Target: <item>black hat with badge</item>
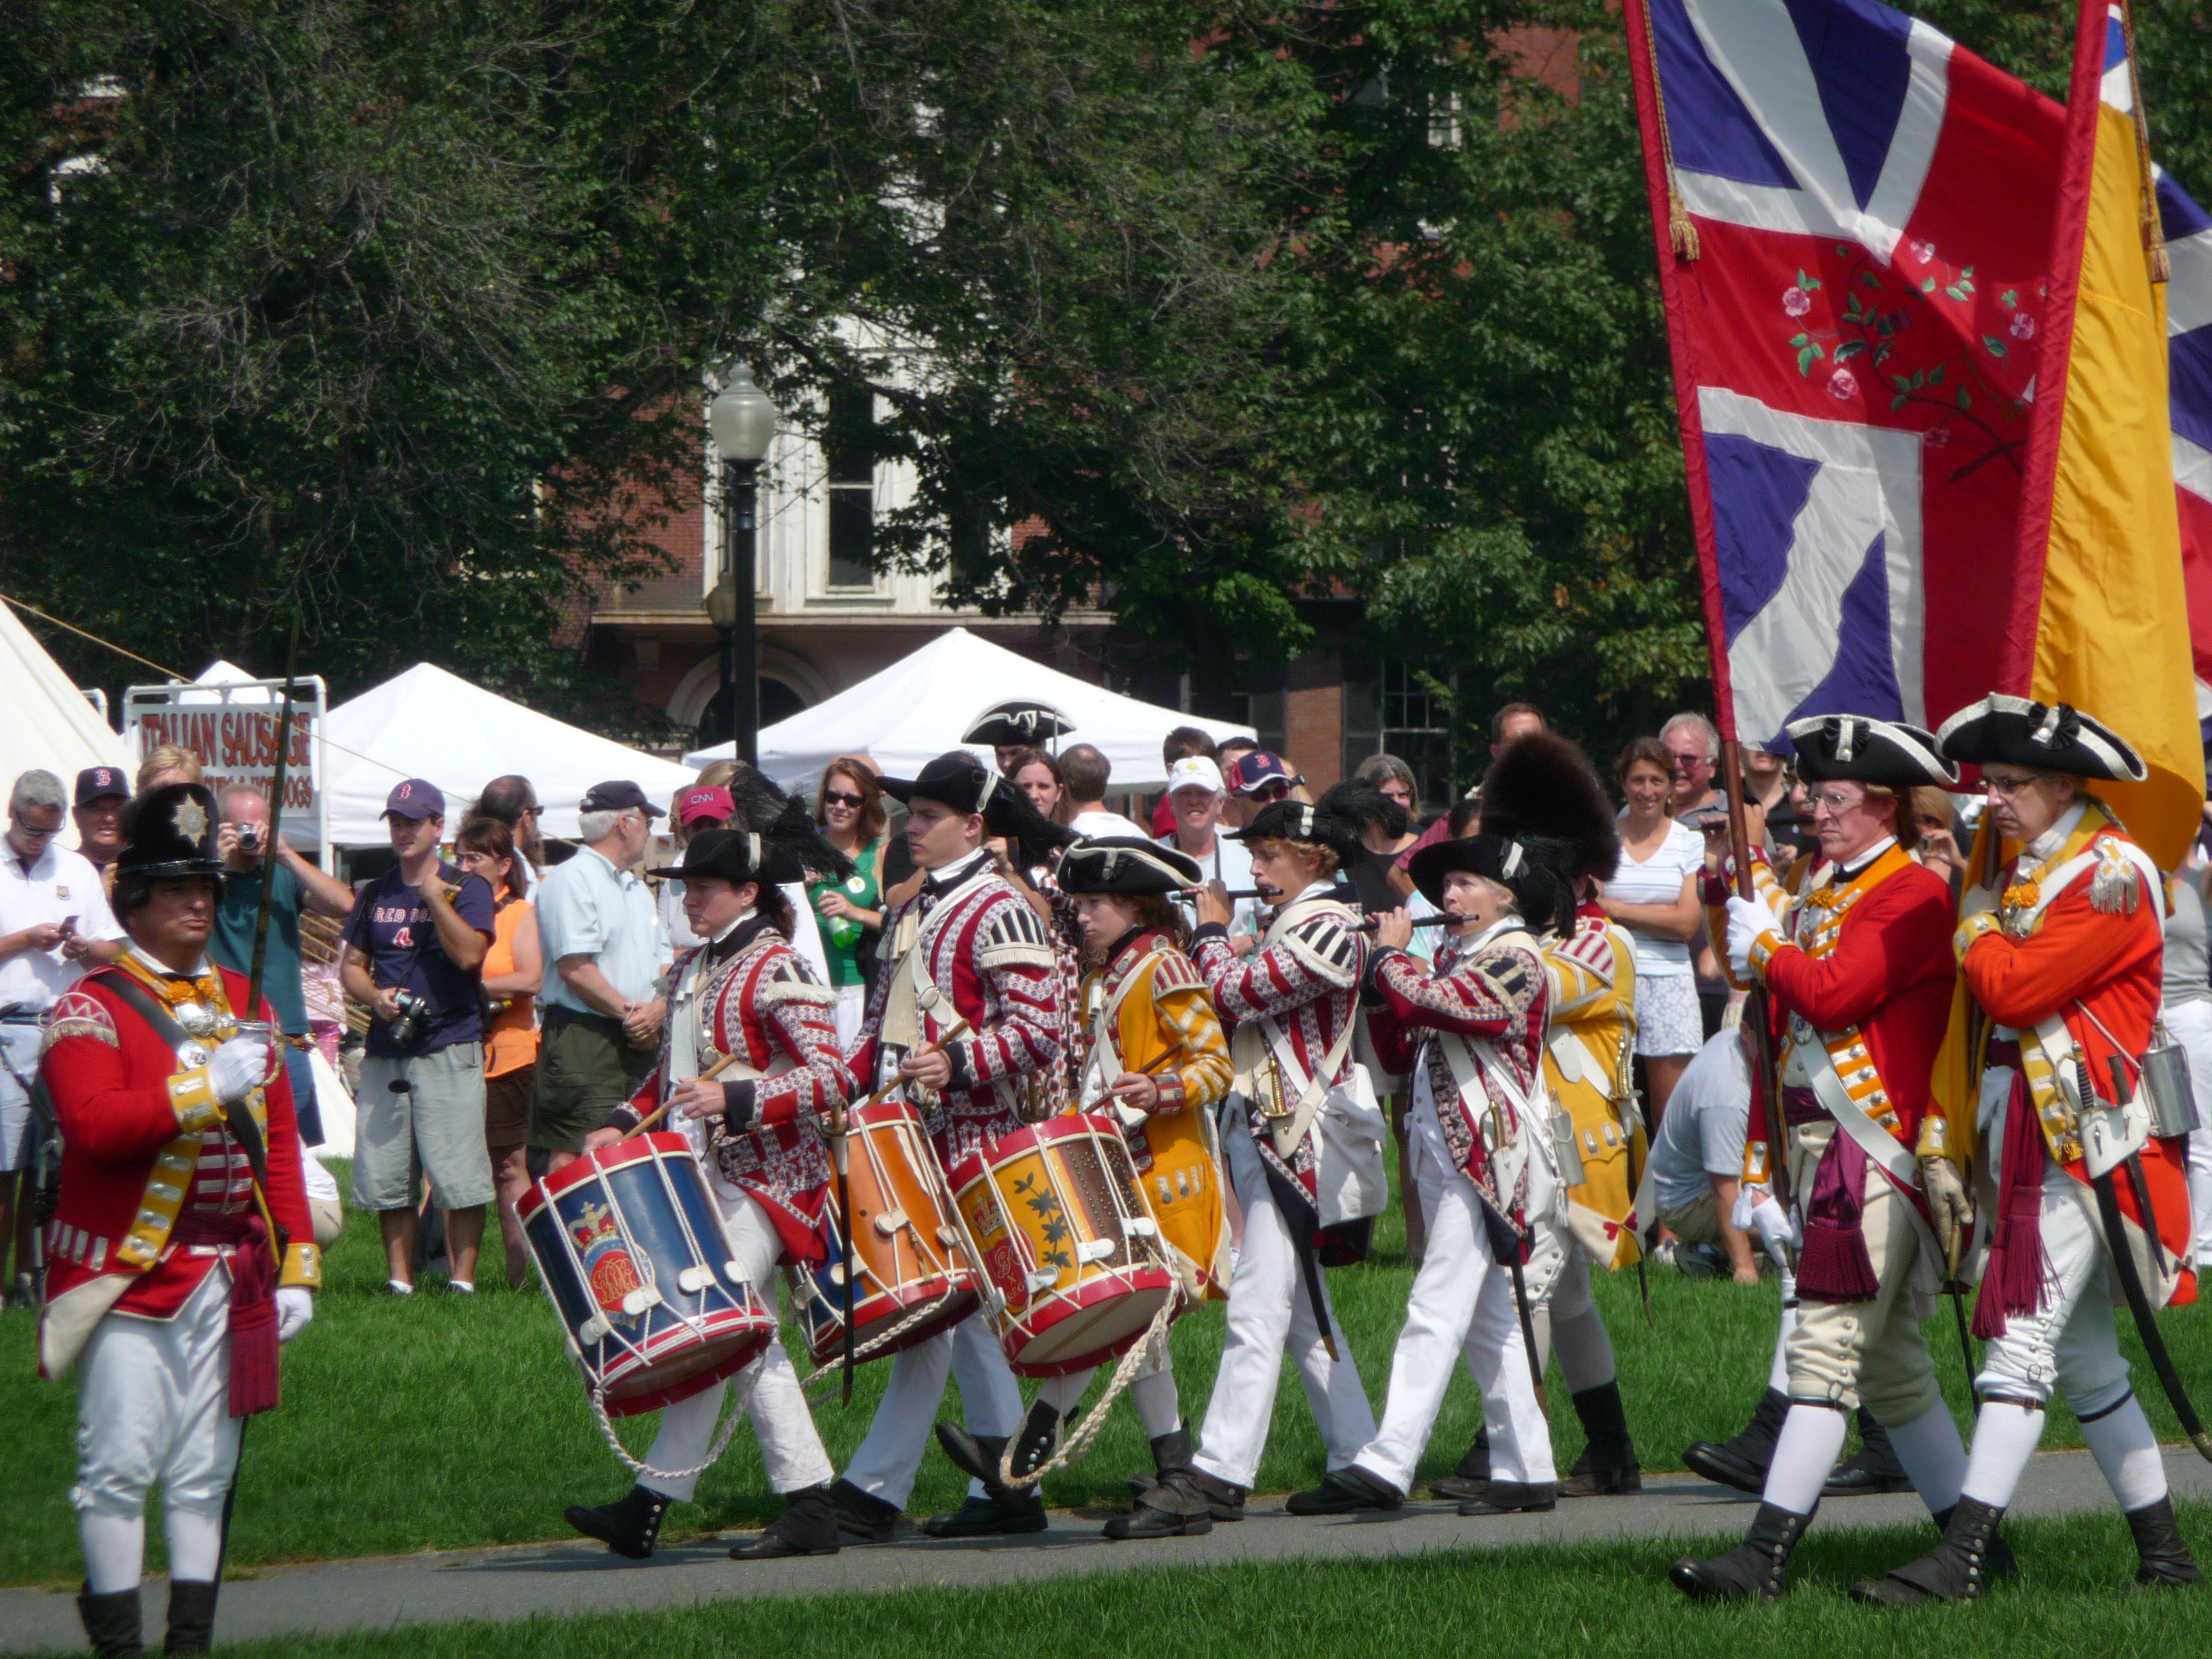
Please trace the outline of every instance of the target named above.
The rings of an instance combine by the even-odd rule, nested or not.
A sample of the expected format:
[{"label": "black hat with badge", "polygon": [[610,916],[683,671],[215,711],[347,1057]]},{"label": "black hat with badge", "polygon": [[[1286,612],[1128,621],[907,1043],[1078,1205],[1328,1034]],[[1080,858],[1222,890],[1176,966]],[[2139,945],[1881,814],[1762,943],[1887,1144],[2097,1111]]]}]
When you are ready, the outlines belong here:
[{"label": "black hat with badge", "polygon": [[1588,875],[1601,882],[1614,878],[1621,853],[1615,813],[1594,768],[1580,745],[1559,733],[1540,730],[1511,741],[1492,761],[1482,781],[1478,828],[1481,832],[1507,838],[1541,838],[1563,842],[1571,849],[1565,872],[1571,878]]},{"label": "black hat with badge", "polygon": [[1205,877],[1200,865],[1188,855],[1147,840],[1125,836],[1079,839],[1067,848],[1056,871],[1057,885],[1068,895],[1167,896],[1185,892],[1201,884]]},{"label": "black hat with badge", "polygon": [[1936,737],[1943,755],[1953,762],[1987,765],[1994,763],[2095,780],[2142,783],[2149,776],[2147,764],[2124,738],[2099,720],[2064,703],[2047,704],[2004,694],[1993,694],[1958,711],[1944,722]]},{"label": "black hat with badge", "polygon": [[1408,869],[1417,888],[1431,903],[1443,909],[1444,877],[1455,872],[1476,875],[1504,887],[1514,898],[1516,911],[1532,930],[1568,932],[1574,927],[1576,900],[1570,872],[1575,866],[1576,852],[1571,842],[1547,836],[1500,835],[1485,830],[1471,836],[1434,843],[1413,854]]},{"label": "black hat with badge", "polygon": [[1960,770],[1934,733],[1910,724],[1856,714],[1830,714],[1794,720],[1784,729],[1796,753],[1798,775],[1808,782],[1853,781],[1901,791],[1920,787],[1956,784]]},{"label": "black hat with badge", "polygon": [[125,844],[114,862],[118,878],[134,876],[150,880],[197,877],[222,878],[225,868],[218,847],[216,801],[213,792],[202,782],[158,786],[135,797],[125,808],[118,827]]},{"label": "black hat with badge", "polygon": [[1030,699],[1012,699],[997,703],[980,714],[963,735],[962,743],[1000,748],[1018,746],[1031,747],[1074,733],[1076,728],[1068,717],[1053,707]]},{"label": "black hat with badge", "polygon": [[885,793],[910,805],[916,799],[933,800],[958,812],[981,815],[987,835],[1007,840],[1025,866],[1042,863],[1051,852],[1078,839],[1078,832],[1055,823],[1036,810],[1022,790],[962,750],[933,758],[913,780],[883,778],[880,784]]},{"label": "black hat with badge", "polygon": [[854,873],[853,860],[820,835],[802,800],[788,799],[776,817],[762,831],[725,828],[703,830],[688,841],[679,863],[645,872],[656,878],[686,880],[701,877],[717,878],[738,885],[749,882],[775,885],[813,880],[842,882]]},{"label": "black hat with badge", "polygon": [[1261,840],[1279,840],[1325,847],[1335,854],[1340,866],[1349,866],[1364,848],[1363,830],[1369,826],[1377,827],[1394,839],[1406,833],[1407,820],[1404,807],[1375,788],[1354,781],[1334,786],[1312,804],[1282,799],[1262,805],[1233,836],[1248,846]]}]

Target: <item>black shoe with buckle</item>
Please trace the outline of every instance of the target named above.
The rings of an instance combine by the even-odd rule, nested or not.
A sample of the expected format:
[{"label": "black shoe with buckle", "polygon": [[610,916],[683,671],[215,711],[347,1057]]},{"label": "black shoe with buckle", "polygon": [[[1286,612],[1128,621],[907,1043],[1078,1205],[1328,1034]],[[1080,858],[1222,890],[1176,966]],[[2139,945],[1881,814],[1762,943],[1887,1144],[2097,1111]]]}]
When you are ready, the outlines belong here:
[{"label": "black shoe with buckle", "polygon": [[1681,1455],[1686,1467],[1705,1479],[1755,1495],[1761,1494],[1779,1433],[1789,1408],[1789,1398],[1783,1391],[1768,1388],[1747,1427],[1726,1443],[1694,1442]]},{"label": "black shoe with buckle", "polygon": [[1978,1599],[1989,1579],[1996,1553],[1996,1528],[2004,1510],[1964,1496],[1948,1515],[1935,1549],[1879,1580],[1855,1584],[1849,1592],[1852,1601],[1875,1605],[1910,1606],[1935,1601],[1966,1601]]},{"label": "black shoe with buckle", "polygon": [[1460,1504],[1456,1513],[1469,1517],[1509,1514],[1545,1512],[1557,1508],[1558,1490],[1554,1483],[1523,1483],[1493,1480],[1487,1483],[1481,1495]]},{"label": "black shoe with buckle", "polygon": [[1000,1488],[989,1496],[967,1498],[958,1510],[930,1517],[921,1524],[921,1530],[931,1538],[957,1539],[1039,1533],[1046,1530],[1048,1523],[1043,1502],[1034,1492]]},{"label": "black shoe with buckle", "polygon": [[[1161,1463],[1160,1475],[1139,1493],[1131,1514],[1109,1518],[1102,1534],[1110,1540],[1127,1540],[1201,1535],[1211,1531],[1214,1520],[1208,1498],[1200,1486],[1200,1477],[1188,1467],[1189,1441],[1187,1430],[1154,1440],[1155,1455]],[[1182,1462],[1170,1465],[1161,1449],[1164,1443],[1180,1443]]]},{"label": "black shoe with buckle", "polygon": [[1486,1427],[1479,1429],[1473,1444],[1451,1474],[1430,1482],[1430,1494],[1439,1499],[1466,1500],[1481,1497],[1489,1482],[1490,1453]]},{"label": "black shoe with buckle", "polygon": [[885,1544],[894,1541],[901,1508],[864,1491],[848,1480],[839,1479],[829,1489],[825,1496],[841,1533],[863,1542]]},{"label": "black shoe with buckle", "polygon": [[1698,1601],[1766,1602],[1778,1599],[1784,1589],[1790,1559],[1818,1509],[1817,1500],[1813,1512],[1800,1515],[1762,1501],[1745,1543],[1711,1560],[1683,1557],[1670,1570],[1670,1579],[1681,1591]]},{"label": "black shoe with buckle", "polygon": [[1210,1520],[1218,1522],[1235,1522],[1244,1519],[1248,1490],[1223,1480],[1194,1467],[1189,1473],[1191,1483],[1206,1502]]},{"label": "black shoe with buckle", "polygon": [[1914,1489],[1882,1425],[1862,1406],[1856,1415],[1862,1440],[1861,1449],[1837,1464],[1824,1485],[1822,1497],[1828,1498],[1908,1492]]},{"label": "black shoe with buckle", "polygon": [[827,1484],[797,1490],[789,1495],[786,1512],[765,1529],[758,1540],[732,1547],[728,1553],[732,1559],[756,1560],[836,1554],[841,1547],[841,1527],[837,1511],[830,1498]]},{"label": "black shoe with buckle", "polygon": [[593,1507],[574,1505],[564,1510],[564,1519],[575,1531],[605,1542],[612,1552],[630,1559],[647,1559],[653,1554],[660,1527],[672,1499],[641,1485],[634,1485],[629,1492],[615,1504]]},{"label": "black shoe with buckle", "polygon": [[1394,1511],[1402,1507],[1404,1494],[1385,1480],[1353,1464],[1326,1474],[1319,1487],[1291,1494],[1285,1506],[1290,1514],[1304,1516],[1345,1514],[1370,1510]]}]

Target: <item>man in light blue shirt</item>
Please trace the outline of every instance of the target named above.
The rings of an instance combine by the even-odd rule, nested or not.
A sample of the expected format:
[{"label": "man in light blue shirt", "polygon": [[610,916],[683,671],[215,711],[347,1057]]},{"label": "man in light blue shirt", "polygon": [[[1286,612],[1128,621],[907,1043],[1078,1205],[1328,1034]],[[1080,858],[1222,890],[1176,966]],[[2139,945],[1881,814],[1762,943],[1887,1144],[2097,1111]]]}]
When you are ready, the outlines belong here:
[{"label": "man in light blue shirt", "polygon": [[579,810],[581,846],[574,856],[544,876],[534,897],[545,970],[538,1000],[544,1027],[536,1076],[530,1147],[548,1169],[558,1168],[578,1154],[584,1139],[636,1091],[652,1065],[667,1008],[656,983],[670,956],[651,891],[637,872],[651,835],[651,819],[660,813],[634,781],[612,780],[587,790]]}]

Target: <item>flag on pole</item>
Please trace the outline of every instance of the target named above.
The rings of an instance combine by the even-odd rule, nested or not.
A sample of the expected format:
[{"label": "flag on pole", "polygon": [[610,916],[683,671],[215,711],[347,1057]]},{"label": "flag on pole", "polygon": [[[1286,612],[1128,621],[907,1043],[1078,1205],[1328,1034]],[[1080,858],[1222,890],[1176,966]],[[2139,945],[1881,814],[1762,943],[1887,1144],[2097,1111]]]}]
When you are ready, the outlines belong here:
[{"label": "flag on pole", "polygon": [[[2155,527],[2156,501],[2177,501],[2166,423],[2166,319],[2153,313],[2147,273],[2123,295],[2108,229],[2128,179],[2106,128],[2134,133],[2130,115],[2096,113],[2106,68],[2102,0],[2087,116],[2068,112],[1917,21],[1869,0],[1627,0],[1627,17],[1723,732],[1774,748],[1790,719],[1844,709],[1930,725],[1991,690],[2071,701],[2112,723],[2153,757],[2160,775],[2121,808],[2163,860],[2179,854],[2179,796],[2202,786],[2178,526]],[[2144,272],[2139,189],[2124,202]]]}]

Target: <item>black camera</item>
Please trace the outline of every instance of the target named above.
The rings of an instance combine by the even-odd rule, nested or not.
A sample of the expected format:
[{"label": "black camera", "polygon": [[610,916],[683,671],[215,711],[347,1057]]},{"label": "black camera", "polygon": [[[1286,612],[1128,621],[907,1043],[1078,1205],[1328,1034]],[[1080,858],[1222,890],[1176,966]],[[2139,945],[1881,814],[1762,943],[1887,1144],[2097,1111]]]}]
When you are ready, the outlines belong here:
[{"label": "black camera", "polygon": [[398,1012],[388,1025],[387,1036],[393,1047],[401,1050],[411,1049],[422,1036],[424,1019],[430,1009],[427,999],[403,988],[394,991],[394,1001]]}]

